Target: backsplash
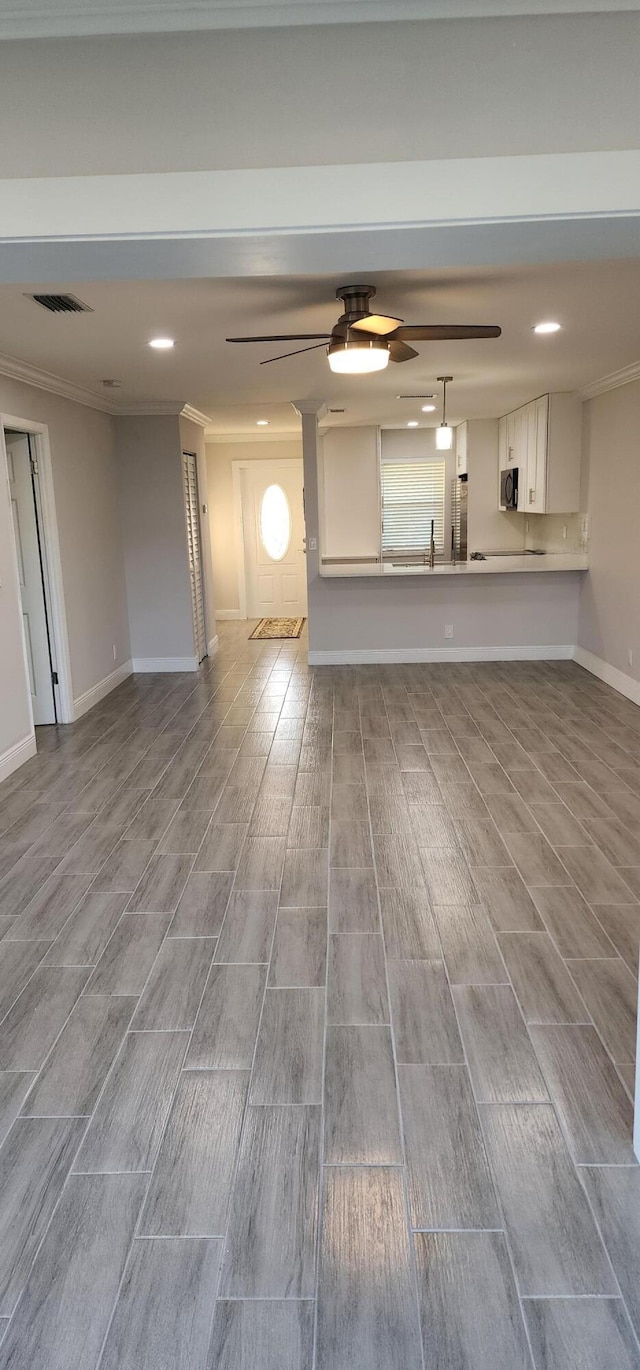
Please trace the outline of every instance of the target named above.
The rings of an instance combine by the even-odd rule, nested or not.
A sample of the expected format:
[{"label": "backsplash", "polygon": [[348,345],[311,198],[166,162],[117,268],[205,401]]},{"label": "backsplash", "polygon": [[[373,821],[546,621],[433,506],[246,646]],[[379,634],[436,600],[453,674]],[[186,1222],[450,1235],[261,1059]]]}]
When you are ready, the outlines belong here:
[{"label": "backsplash", "polygon": [[526,547],[530,549],[540,549],[548,553],[579,553],[588,551],[588,515],[579,514],[543,514],[527,516]]}]

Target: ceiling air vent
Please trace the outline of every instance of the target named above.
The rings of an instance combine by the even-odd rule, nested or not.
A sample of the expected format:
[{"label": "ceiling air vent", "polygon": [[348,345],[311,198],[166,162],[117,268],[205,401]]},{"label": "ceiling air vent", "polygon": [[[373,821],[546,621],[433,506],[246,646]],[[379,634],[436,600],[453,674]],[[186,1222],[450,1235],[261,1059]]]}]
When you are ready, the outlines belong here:
[{"label": "ceiling air vent", "polygon": [[403,394],[399,394],[395,397],[399,400],[407,400],[430,399],[435,397],[434,393],[421,393]]},{"label": "ceiling air vent", "polygon": [[91,308],[71,294],[63,294],[35,293],[27,296],[52,313],[94,312]]}]

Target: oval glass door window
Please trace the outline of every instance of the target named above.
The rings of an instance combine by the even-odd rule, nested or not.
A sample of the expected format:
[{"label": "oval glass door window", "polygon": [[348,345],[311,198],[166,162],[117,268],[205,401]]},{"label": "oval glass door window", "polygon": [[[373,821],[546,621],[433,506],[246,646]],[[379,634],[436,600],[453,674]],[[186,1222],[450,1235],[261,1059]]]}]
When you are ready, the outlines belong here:
[{"label": "oval glass door window", "polygon": [[289,548],[291,537],[291,517],[289,504],[284,490],[278,484],[272,484],[265,490],[262,500],[260,512],[260,536],[265,551],[272,560],[279,561],[283,559]]}]

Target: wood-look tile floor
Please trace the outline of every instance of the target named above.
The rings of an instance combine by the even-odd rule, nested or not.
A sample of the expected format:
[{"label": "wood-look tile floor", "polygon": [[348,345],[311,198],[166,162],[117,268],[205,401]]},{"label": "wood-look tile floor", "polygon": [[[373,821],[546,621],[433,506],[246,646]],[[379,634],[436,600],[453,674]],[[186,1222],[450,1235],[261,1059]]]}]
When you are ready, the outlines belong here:
[{"label": "wood-look tile floor", "polygon": [[40,731],[38,754],[0,788],[0,1370],[446,1370],[627,1370],[640,1368],[640,1173],[631,1146],[640,901],[640,710],[569,662],[311,669],[305,643],[249,643],[246,624],[222,624],[220,653],[196,675],[131,678],[73,727]]}]

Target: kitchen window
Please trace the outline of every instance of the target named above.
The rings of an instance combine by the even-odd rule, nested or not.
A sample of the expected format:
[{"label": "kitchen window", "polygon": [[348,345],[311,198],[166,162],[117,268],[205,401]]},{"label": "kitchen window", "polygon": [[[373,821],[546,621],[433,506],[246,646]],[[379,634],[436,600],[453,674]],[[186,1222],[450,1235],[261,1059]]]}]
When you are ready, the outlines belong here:
[{"label": "kitchen window", "polygon": [[382,554],[421,552],[430,545],[432,519],[434,522],[434,539],[437,552],[444,552],[445,491],[445,461],[422,462],[382,462]]}]

